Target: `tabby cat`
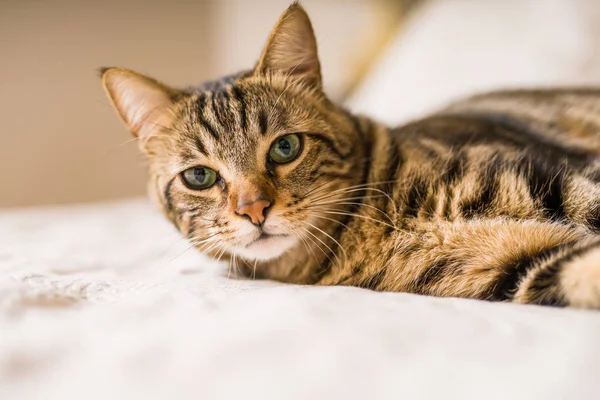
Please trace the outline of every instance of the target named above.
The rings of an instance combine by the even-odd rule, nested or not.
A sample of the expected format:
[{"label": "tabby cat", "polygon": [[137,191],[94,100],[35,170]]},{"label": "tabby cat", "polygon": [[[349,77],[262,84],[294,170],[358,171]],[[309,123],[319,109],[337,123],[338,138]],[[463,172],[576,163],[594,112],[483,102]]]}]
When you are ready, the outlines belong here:
[{"label": "tabby cat", "polygon": [[316,42],[308,15],[296,2],[279,19],[255,68],[199,87],[177,90],[128,69],[108,68],[102,70],[103,85],[116,110],[137,138],[149,161],[150,178],[149,189],[168,219],[203,252],[219,259],[225,257],[247,276],[300,284],[351,285],[379,291],[399,291],[430,295],[589,308],[600,308],[600,89],[530,90],[484,94],[461,101],[429,117],[393,129],[350,112],[329,100],[323,91]]}]

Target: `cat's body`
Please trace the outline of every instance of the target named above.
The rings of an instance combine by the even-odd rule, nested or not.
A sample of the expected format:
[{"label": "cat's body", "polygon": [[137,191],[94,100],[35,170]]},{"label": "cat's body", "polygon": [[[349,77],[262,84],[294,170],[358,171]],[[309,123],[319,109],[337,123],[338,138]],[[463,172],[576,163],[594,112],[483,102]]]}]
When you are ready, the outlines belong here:
[{"label": "cat's body", "polygon": [[[357,286],[377,290],[410,292],[433,295],[552,304],[568,304],[560,282],[561,268],[583,249],[592,250],[600,245],[596,235],[600,226],[600,118],[600,91],[573,89],[489,93],[460,102],[439,113],[407,125],[391,129],[362,118],[355,118],[364,142],[359,144],[361,149],[347,149],[347,153],[365,159],[363,180],[351,191],[353,199],[348,209],[357,216],[346,216],[342,221],[346,228],[332,222],[330,227],[314,239],[328,250],[327,255],[319,252],[296,264],[291,258],[259,265],[250,273],[295,283]],[[600,291],[600,267],[593,268],[582,279]],[[555,268],[555,280],[542,283]],[[600,250],[591,258],[600,266]]]},{"label": "cat's body", "polygon": [[552,90],[491,93],[462,101],[439,113],[392,130],[365,117],[355,116],[329,101],[322,92],[316,48],[306,13],[297,5],[290,6],[276,27],[255,70],[197,89],[177,91],[131,71],[110,68],[104,72],[105,87],[120,114],[140,140],[151,162],[151,189],[168,218],[203,251],[217,258],[227,256],[236,269],[250,276],[303,284],[360,286],[371,289],[516,302],[600,308],[600,166],[600,90]]}]

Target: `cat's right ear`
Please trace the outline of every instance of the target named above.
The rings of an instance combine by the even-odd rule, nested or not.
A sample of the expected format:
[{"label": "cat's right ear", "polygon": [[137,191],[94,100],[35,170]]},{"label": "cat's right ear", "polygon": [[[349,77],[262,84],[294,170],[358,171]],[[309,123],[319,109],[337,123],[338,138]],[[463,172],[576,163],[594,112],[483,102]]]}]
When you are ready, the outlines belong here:
[{"label": "cat's right ear", "polygon": [[317,49],[317,44],[310,19],[303,7],[295,0],[282,15],[271,32],[269,38],[254,73],[264,74],[269,73],[281,73],[288,77],[305,83],[308,87],[321,90],[321,79],[320,64]]},{"label": "cat's right ear", "polygon": [[173,104],[178,92],[153,79],[128,69],[114,68],[104,68],[100,70],[103,86],[113,106],[133,134],[138,137],[148,137],[155,131],[160,121],[164,119]]}]

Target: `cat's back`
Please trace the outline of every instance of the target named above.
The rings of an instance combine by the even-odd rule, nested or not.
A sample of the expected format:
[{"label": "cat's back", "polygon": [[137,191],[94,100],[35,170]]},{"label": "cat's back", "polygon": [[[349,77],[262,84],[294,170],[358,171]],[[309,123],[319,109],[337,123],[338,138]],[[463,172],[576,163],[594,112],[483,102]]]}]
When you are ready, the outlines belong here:
[{"label": "cat's back", "polygon": [[419,219],[439,218],[453,220],[459,217],[492,216],[508,216],[516,218],[537,218],[541,212],[557,213],[561,206],[561,193],[571,180],[570,175],[582,173],[592,179],[599,175],[597,159],[600,154],[600,89],[576,89],[572,90],[541,90],[496,92],[475,96],[458,102],[430,116],[392,130],[391,134],[403,162],[395,177],[400,221],[415,217]]},{"label": "cat's back", "polygon": [[493,154],[511,155],[520,159],[526,156],[542,158],[549,162],[567,164],[580,167],[591,164],[600,154],[600,89],[583,89],[557,89],[502,91],[486,93],[460,100],[427,117],[393,129],[391,134],[401,147],[410,149],[410,154],[422,164],[460,152],[471,151],[475,148],[482,150],[483,158]]},{"label": "cat's back", "polygon": [[600,155],[600,88],[563,88],[559,89],[511,90],[491,92],[477,95],[458,101],[441,111],[441,113],[470,116],[486,120],[494,124],[503,126],[507,129],[517,130],[525,135],[545,138],[556,141],[561,145],[591,149]]}]

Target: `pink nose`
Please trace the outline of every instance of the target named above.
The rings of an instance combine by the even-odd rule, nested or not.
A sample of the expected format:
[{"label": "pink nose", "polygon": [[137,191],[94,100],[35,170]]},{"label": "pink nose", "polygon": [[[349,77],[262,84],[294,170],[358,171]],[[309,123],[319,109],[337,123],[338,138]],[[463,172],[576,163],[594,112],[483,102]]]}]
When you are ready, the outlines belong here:
[{"label": "pink nose", "polygon": [[248,217],[254,225],[260,226],[264,221],[266,217],[266,210],[271,206],[271,202],[266,200],[258,200],[251,203],[239,204],[235,212],[239,215]]}]

